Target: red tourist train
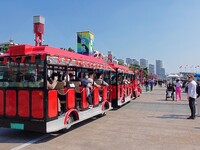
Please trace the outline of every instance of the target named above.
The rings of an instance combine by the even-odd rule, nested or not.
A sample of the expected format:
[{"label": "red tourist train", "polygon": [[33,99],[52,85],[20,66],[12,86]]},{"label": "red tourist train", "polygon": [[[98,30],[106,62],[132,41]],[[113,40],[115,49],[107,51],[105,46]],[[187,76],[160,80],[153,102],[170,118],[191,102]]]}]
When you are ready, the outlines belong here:
[{"label": "red tourist train", "polygon": [[[47,46],[16,45],[18,46],[11,46],[7,52],[0,56],[0,126],[8,128],[41,132],[47,133],[69,128],[73,125],[79,122],[95,116],[105,114],[105,112],[113,107],[116,108],[130,101],[133,97],[137,88],[135,84],[137,81],[133,72],[126,67],[115,64],[107,64],[104,60],[67,51]],[[87,97],[86,87],[81,86],[80,81],[83,77],[83,75],[91,71],[95,74],[100,73],[104,74],[104,79],[110,86],[101,85],[100,87],[93,86],[92,93],[92,107],[89,108]],[[80,79],[80,80],[75,80],[69,81],[69,79],[62,79],[71,84],[76,86],[64,86],[63,89],[64,93],[60,93],[59,90],[53,89],[48,89],[48,78],[55,72],[63,76],[67,77],[72,74]],[[62,113],[59,113],[59,104],[63,107]],[[59,100],[59,94],[66,99],[63,101]],[[126,77],[127,81],[122,81],[122,77]],[[114,76],[116,80],[113,80]]]},{"label": "red tourist train", "polygon": [[113,108],[117,108],[127,103],[133,99],[134,97],[138,96],[136,81],[135,74],[127,67],[121,65],[110,63],[110,66],[114,69],[114,73],[113,71],[112,74],[110,86],[112,92],[111,93],[111,100],[112,106]]}]

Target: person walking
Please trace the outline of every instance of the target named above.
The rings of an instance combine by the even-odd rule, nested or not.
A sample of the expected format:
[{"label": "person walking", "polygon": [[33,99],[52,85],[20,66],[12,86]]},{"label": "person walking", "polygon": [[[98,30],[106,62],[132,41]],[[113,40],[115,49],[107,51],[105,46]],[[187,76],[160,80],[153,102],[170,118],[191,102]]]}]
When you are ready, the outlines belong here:
[{"label": "person walking", "polygon": [[191,112],[191,116],[190,116],[186,119],[195,119],[195,110],[196,112],[195,104],[195,100],[197,95],[196,92],[196,87],[197,85],[195,81],[194,80],[194,76],[191,74],[187,76],[188,78],[188,83],[189,81],[188,87],[188,91],[187,96],[188,94],[189,105]]},{"label": "person walking", "polygon": [[182,100],[181,99],[181,87],[182,87],[181,83],[179,79],[177,79],[175,84],[176,90],[176,101]]},{"label": "person walking", "polygon": [[200,117],[200,79],[198,79],[197,82],[197,90],[196,88],[197,97],[196,102],[197,100],[197,116]]},{"label": "person walking", "polygon": [[147,93],[149,90],[149,82],[147,78],[144,83],[146,90]]},{"label": "person walking", "polygon": [[153,78],[150,82],[150,91],[153,91],[154,82]]}]

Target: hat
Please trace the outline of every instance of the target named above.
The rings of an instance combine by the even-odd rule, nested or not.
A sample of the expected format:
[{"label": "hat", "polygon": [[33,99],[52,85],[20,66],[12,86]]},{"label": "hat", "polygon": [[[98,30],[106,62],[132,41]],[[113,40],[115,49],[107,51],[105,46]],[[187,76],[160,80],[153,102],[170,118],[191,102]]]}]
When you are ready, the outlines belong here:
[{"label": "hat", "polygon": [[76,76],[74,74],[70,73],[69,72],[69,77],[71,77]]}]

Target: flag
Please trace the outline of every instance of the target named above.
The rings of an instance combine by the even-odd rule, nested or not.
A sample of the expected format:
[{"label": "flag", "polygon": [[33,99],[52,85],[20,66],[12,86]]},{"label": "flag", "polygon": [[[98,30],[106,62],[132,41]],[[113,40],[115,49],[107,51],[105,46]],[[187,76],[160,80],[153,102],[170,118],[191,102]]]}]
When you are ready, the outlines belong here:
[{"label": "flag", "polygon": [[179,69],[183,67],[181,66],[180,66]]}]

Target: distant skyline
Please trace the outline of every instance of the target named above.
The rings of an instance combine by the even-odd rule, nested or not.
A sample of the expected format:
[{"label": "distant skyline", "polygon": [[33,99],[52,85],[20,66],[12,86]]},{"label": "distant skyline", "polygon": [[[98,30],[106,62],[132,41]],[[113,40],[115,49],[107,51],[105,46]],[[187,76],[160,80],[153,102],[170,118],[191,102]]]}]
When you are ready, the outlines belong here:
[{"label": "distant skyline", "polygon": [[94,48],[102,53],[107,54],[107,51],[111,50],[114,56],[125,60],[127,57],[137,59],[144,58],[148,60],[150,64],[155,64],[155,60],[162,60],[167,73],[183,71],[185,66],[196,66],[200,65],[200,60],[198,55],[200,50],[200,1],[198,0],[141,0],[124,0],[126,1],[106,0],[97,1],[91,0],[86,0],[82,1],[78,0],[61,0],[57,1],[51,0],[36,0],[32,1],[22,0],[15,1],[11,0],[2,0],[0,7],[1,26],[0,31],[0,43],[7,41],[11,38],[17,43],[25,43],[34,45],[33,25],[32,24],[34,15],[41,15],[45,17],[45,25],[44,44],[56,47],[70,47],[76,50],[76,32],[89,30],[94,33],[95,37],[94,42]]}]

